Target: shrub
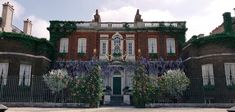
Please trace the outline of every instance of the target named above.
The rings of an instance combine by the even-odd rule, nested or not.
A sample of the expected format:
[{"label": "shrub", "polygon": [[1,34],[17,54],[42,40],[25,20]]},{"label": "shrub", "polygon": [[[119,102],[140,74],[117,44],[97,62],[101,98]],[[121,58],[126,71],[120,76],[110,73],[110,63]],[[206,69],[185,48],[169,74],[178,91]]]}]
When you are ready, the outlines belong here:
[{"label": "shrub", "polygon": [[52,92],[53,93],[57,93],[66,88],[67,88],[68,83],[70,79],[70,77],[68,75],[67,71],[63,69],[58,69],[56,70],[52,70],[47,74],[43,75],[43,78],[46,84]]},{"label": "shrub", "polygon": [[184,91],[186,90],[190,83],[190,81],[186,76],[184,72],[179,70],[169,70],[169,71],[159,78],[157,83],[158,83],[160,91],[162,92],[162,94],[168,97],[169,97],[174,100],[176,99],[176,100],[180,98],[183,94]]}]

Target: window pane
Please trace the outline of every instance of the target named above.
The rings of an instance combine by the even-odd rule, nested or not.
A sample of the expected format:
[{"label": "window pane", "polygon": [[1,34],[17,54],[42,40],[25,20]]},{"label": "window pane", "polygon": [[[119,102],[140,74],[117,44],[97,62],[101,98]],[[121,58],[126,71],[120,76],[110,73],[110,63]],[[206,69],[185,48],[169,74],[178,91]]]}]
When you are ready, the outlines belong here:
[{"label": "window pane", "polygon": [[151,53],[157,53],[157,39],[155,38],[148,38],[148,52]]},{"label": "window pane", "polygon": [[167,53],[175,53],[175,39],[173,38],[167,38],[166,42],[167,46],[166,44],[167,48]]},{"label": "window pane", "polygon": [[59,52],[62,53],[67,53],[68,51],[68,38],[61,38],[60,41],[60,47]]},{"label": "window pane", "polygon": [[78,53],[86,53],[86,38],[79,38],[78,41]]}]

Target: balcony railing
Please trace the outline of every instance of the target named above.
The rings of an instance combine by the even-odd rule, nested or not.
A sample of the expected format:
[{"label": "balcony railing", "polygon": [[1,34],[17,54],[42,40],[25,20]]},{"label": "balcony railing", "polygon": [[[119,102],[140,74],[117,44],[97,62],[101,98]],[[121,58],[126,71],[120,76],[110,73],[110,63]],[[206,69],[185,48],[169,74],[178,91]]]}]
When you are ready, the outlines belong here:
[{"label": "balcony railing", "polygon": [[183,21],[177,22],[142,22],[138,23],[130,22],[104,22],[96,23],[88,21],[86,22],[75,22],[78,29],[79,28],[91,28],[108,29],[118,29],[116,28],[120,29],[133,28],[147,28],[164,27],[181,28],[186,28],[185,24],[187,23]]}]

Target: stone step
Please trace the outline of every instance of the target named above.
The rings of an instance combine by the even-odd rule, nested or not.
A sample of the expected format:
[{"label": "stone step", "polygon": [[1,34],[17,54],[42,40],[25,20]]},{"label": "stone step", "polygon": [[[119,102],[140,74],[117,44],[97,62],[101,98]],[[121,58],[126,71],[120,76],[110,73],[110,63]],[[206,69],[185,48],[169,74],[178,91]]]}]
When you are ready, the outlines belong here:
[{"label": "stone step", "polygon": [[123,96],[111,96],[111,101],[109,105],[110,106],[123,106],[124,105],[123,100]]}]

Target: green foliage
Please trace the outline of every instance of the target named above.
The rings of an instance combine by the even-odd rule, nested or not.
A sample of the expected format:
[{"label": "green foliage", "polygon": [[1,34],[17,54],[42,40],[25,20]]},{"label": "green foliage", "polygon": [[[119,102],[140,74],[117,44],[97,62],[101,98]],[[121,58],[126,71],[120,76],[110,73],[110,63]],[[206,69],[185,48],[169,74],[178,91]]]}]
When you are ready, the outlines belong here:
[{"label": "green foliage", "polygon": [[193,36],[190,40],[190,41],[192,44],[197,46],[198,47],[199,47],[208,43],[212,43],[217,44],[221,43],[225,45],[230,48],[235,48],[235,33],[219,33],[221,34],[216,34],[208,36],[202,38],[198,38],[195,36]]},{"label": "green foliage", "polygon": [[153,86],[150,81],[150,80],[149,76],[145,74],[144,67],[142,64],[141,66],[140,66],[136,69],[135,74],[133,78],[133,97],[134,105],[137,107],[145,107],[145,103],[146,104],[150,102],[150,98],[149,96],[151,93]]},{"label": "green foliage", "polygon": [[90,105],[90,107],[95,107],[99,106],[97,105],[97,101],[98,103],[102,95],[102,82],[101,73],[101,69],[98,65],[96,66],[89,72],[88,76],[85,77],[86,87],[85,91],[86,95],[86,97],[85,97],[87,101]]},{"label": "green foliage", "polygon": [[149,57],[152,59],[157,59],[158,55],[157,53],[149,53]]},{"label": "green foliage", "polygon": [[167,56],[175,56],[177,54],[173,53],[167,53]]},{"label": "green foliage", "polygon": [[70,76],[69,78],[68,74],[66,70],[57,69],[59,70],[52,70],[47,74],[43,75],[43,78],[46,84],[52,92],[53,93],[57,93],[66,88],[67,88],[68,84],[69,80],[70,82]]},{"label": "green foliage", "polygon": [[77,77],[75,77],[71,84],[71,86],[72,86],[70,90],[71,90],[73,96],[75,96],[77,101],[80,102],[85,103],[89,103],[90,105],[90,107],[96,107],[99,105],[97,104],[100,100],[102,95],[102,80],[100,72],[102,72],[99,70],[101,70],[99,66],[98,65],[94,67],[89,73],[82,77],[83,76]]},{"label": "green foliage", "polygon": [[50,21],[50,27],[48,29],[50,32],[50,42],[52,42],[55,46],[58,39],[59,40],[60,38],[64,38],[67,37],[67,36],[77,30],[75,29],[77,28],[75,22],[67,21]]},{"label": "green foliage", "polygon": [[120,57],[121,55],[121,53],[113,53],[113,56],[116,57]]},{"label": "green foliage", "polygon": [[[76,31],[77,26],[76,26],[75,22],[69,21],[50,21],[50,27],[48,29],[50,32],[50,42],[55,46],[53,47],[57,48],[58,43],[57,45],[58,40],[60,40],[62,38],[68,38],[68,34],[69,35]],[[55,55],[59,55],[61,54],[57,54]]]},{"label": "green foliage", "polygon": [[58,53],[59,58],[60,57],[65,58],[65,57],[67,53]]},{"label": "green foliage", "polygon": [[84,54],[86,53],[80,52],[82,53],[78,53],[78,57],[80,57],[80,58],[86,55]]},{"label": "green foliage", "polygon": [[162,94],[172,99],[176,99],[180,98],[183,94],[184,91],[186,90],[190,83],[190,81],[186,76],[184,72],[179,70],[169,70],[169,71],[159,78],[159,79],[157,83]]}]

